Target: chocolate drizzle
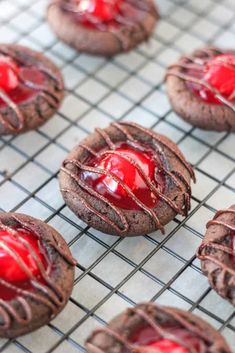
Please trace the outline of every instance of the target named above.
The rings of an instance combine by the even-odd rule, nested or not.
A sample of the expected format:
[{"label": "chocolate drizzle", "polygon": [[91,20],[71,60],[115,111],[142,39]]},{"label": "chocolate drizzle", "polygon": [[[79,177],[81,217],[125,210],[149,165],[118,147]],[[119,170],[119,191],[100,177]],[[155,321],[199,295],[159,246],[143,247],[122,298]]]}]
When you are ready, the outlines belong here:
[{"label": "chocolate drizzle", "polygon": [[[156,349],[136,343],[132,343],[129,337],[135,333],[136,327],[146,326],[146,324],[154,330],[156,334],[155,341],[163,339],[172,341],[187,349],[189,353],[218,353],[226,352],[221,348],[224,348],[219,340],[218,341],[214,340],[214,337],[210,337],[200,326],[196,320],[193,320],[193,316],[188,317],[187,312],[179,311],[172,308],[161,306],[151,303],[137,305],[135,308],[128,309],[127,314],[134,328],[128,326],[128,317],[125,321],[125,330],[123,327],[123,335],[122,332],[122,326],[115,330],[115,325],[111,325],[95,330],[86,342],[86,346],[88,353],[102,353],[111,352],[113,347],[115,352],[139,352],[152,353],[156,352]],[[176,333],[171,332],[167,328],[167,322],[174,322],[174,326],[186,331],[192,334],[192,338],[187,341],[185,339],[178,337]],[[99,346],[96,345],[95,340],[96,336],[101,334],[106,335],[113,339],[112,347],[106,349],[102,347],[102,341],[99,337]],[[198,349],[193,347],[192,339],[198,339]],[[107,347],[108,340],[103,336],[104,347]],[[117,345],[115,349],[115,340]],[[141,324],[140,319],[143,323]]]},{"label": "chocolate drizzle", "polygon": [[[221,216],[226,215],[230,215],[235,216],[235,208],[228,208],[230,209],[221,210],[216,213],[213,219],[207,223],[207,229],[213,226],[216,227],[222,227],[226,230],[226,234],[219,238],[217,236],[215,240],[207,240],[207,236],[203,241],[197,252],[197,257],[203,262],[208,261],[216,266],[215,271],[208,271],[207,275],[210,283],[214,283],[215,272],[217,272],[217,283],[219,283],[218,291],[222,296],[226,297],[229,290],[228,286],[235,286],[235,266],[230,264],[232,262],[231,258],[234,258],[235,254],[233,249],[231,246],[231,239],[226,239],[229,234],[229,237],[231,233],[235,232],[235,218],[232,224],[228,221],[221,220]],[[227,255],[230,260],[224,260]],[[227,275],[231,275],[229,281]],[[218,274],[218,268],[221,271]]]},{"label": "chocolate drizzle", "polygon": [[[19,80],[20,84],[25,86],[36,92],[38,97],[42,96],[51,108],[57,108],[59,103],[59,99],[56,92],[63,90],[63,84],[61,79],[55,75],[55,73],[50,68],[43,65],[37,60],[33,60],[33,64],[28,64],[29,58],[25,60],[21,58],[21,53],[18,46],[15,50],[13,46],[0,46],[0,55],[4,56],[9,57],[15,61],[20,67],[35,68],[43,74],[45,78],[53,82],[53,87],[48,87],[46,80],[44,85],[37,85],[37,84],[24,78],[23,75],[19,74]],[[10,133],[16,133],[21,131],[24,127],[25,122],[24,109],[20,107],[20,104],[16,104],[7,93],[0,89],[0,97],[6,104],[9,109],[14,112],[14,114],[17,120],[17,124],[12,123],[7,117],[6,113],[0,113],[0,124]],[[22,52],[27,49],[23,48],[21,50]],[[43,118],[40,114],[39,116]]]},{"label": "chocolate drizzle", "polygon": [[[11,215],[11,220],[20,228],[33,233],[38,239],[38,246],[47,263],[47,269],[42,261],[37,255],[32,247],[27,240],[20,237],[16,229],[0,221],[0,229],[5,230],[12,235],[27,249],[34,260],[39,270],[43,282],[40,282],[27,266],[16,251],[9,247],[7,243],[0,239],[0,247],[6,251],[16,262],[26,275],[33,289],[34,290],[23,289],[12,283],[0,278],[0,285],[16,293],[16,298],[9,301],[0,299],[0,330],[9,330],[14,321],[23,325],[29,325],[33,318],[32,309],[31,310],[29,299],[46,306],[51,311],[51,317],[52,319],[64,304],[66,299],[62,291],[50,277],[50,273],[52,268],[52,264],[45,249],[41,244],[44,240],[41,235],[29,221],[24,221],[17,215]],[[57,243],[57,241],[52,236],[51,239],[45,241],[45,244],[53,249],[57,253],[71,266],[75,266],[76,262],[71,255],[64,252]]]},{"label": "chocolate drizzle", "polygon": [[[143,178],[146,184],[152,192],[156,196],[176,213],[187,216],[190,206],[191,186],[180,172],[172,170],[168,164],[166,153],[168,151],[177,159],[188,172],[191,178],[195,181],[195,176],[192,167],[186,161],[182,155],[168,144],[164,140],[160,135],[157,135],[149,130],[134,123],[129,123],[112,123],[111,125],[124,134],[126,142],[132,146],[147,152],[147,147],[142,146],[139,141],[132,136],[129,128],[135,128],[152,140],[153,148],[160,155],[161,166],[159,171],[171,180],[171,181],[183,195],[183,206],[179,207],[174,200],[172,200],[158,189],[152,181],[146,174],[142,168],[131,158],[122,153],[115,150],[115,143],[111,140],[111,136],[105,130],[97,129],[96,131],[105,142],[108,149],[101,152],[95,151],[83,143],[78,146],[93,156],[98,157],[109,154],[114,154],[126,159],[129,163],[135,167]],[[142,202],[137,197],[127,185],[119,178],[111,172],[100,168],[92,167],[76,159],[68,159],[63,162],[61,170],[67,175],[83,190],[108,206],[113,210],[121,221],[122,227],[119,227],[107,214],[103,214],[92,205],[82,196],[70,189],[62,188],[61,191],[65,193],[70,193],[82,203],[86,209],[92,212],[100,219],[112,227],[118,235],[122,235],[128,231],[129,227],[125,214],[121,208],[117,207],[105,197],[93,189],[86,183],[81,178],[79,171],[87,171],[93,173],[110,177],[124,189],[129,197],[138,205],[140,209],[150,217],[156,225],[156,229],[160,229],[164,234],[164,228],[159,219],[155,210],[148,207]],[[76,172],[71,170],[68,166],[75,166]],[[154,160],[157,161],[157,155]]]},{"label": "chocolate drizzle", "polygon": [[[144,35],[145,40],[147,40],[149,36],[147,30],[141,21],[132,16],[128,16],[128,11],[126,11],[125,7],[128,6],[135,10],[145,13],[157,19],[160,17],[152,1],[146,0],[124,0],[120,7],[120,12],[113,15],[113,20],[117,25],[107,23],[107,24],[95,16],[86,12],[86,18],[97,30],[105,32],[109,32],[113,34],[118,40],[122,49],[125,51],[130,49],[132,32],[136,31],[141,31]],[[66,11],[76,14],[77,18],[81,17],[81,26],[84,13],[78,9],[79,0],[73,0],[67,1],[61,0],[61,8]]]},{"label": "chocolate drizzle", "polygon": [[195,52],[195,55],[190,56],[188,55],[183,56],[178,63],[173,65],[168,68],[166,75],[166,80],[170,76],[176,77],[186,82],[189,82],[203,87],[210,91],[219,101],[234,112],[235,112],[235,104],[231,101],[234,97],[234,91],[231,97],[227,98],[222,95],[217,89],[207,82],[202,78],[197,78],[189,74],[188,71],[191,70],[202,72],[208,62],[217,56],[226,53],[216,48],[212,48],[208,48],[200,49]]}]

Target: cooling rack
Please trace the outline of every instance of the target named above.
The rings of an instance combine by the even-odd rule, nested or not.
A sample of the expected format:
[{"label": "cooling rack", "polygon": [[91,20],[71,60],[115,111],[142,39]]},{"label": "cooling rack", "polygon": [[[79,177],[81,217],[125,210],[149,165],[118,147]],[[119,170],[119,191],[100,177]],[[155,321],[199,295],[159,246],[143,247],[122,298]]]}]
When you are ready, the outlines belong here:
[{"label": "cooling rack", "polygon": [[[50,31],[45,20],[46,0],[0,0],[0,41],[18,43],[40,50],[53,59],[61,69],[66,81],[66,98],[58,114],[39,130],[17,137],[0,138],[0,210],[23,212],[44,220],[60,231],[65,238],[78,262],[74,291],[66,308],[51,324],[34,333],[15,340],[0,340],[0,352],[9,353],[31,352],[36,353],[71,353],[84,352],[84,340],[93,329],[104,324],[120,311],[141,301],[150,301],[177,306],[191,311],[207,320],[226,337],[231,346],[235,346],[235,317],[233,307],[218,296],[208,285],[207,279],[201,273],[199,263],[195,258],[195,250],[200,243],[205,230],[205,224],[217,209],[229,206],[235,202],[235,151],[234,134],[206,132],[192,127],[178,118],[171,110],[165,94],[164,77],[165,66],[174,62],[180,53],[189,51],[206,43],[212,43],[227,47],[235,47],[235,0],[191,0],[185,1],[157,0],[163,18],[149,43],[128,54],[107,60],[78,54],[58,41]],[[187,218],[178,217],[166,227],[166,235],[162,236],[159,232],[134,239],[122,239],[105,235],[89,227],[74,216],[64,204],[58,189],[58,172],[61,162],[71,148],[96,127],[104,127],[113,121],[133,120],[168,136],[175,141],[195,168],[198,182],[193,189],[192,210]]]}]

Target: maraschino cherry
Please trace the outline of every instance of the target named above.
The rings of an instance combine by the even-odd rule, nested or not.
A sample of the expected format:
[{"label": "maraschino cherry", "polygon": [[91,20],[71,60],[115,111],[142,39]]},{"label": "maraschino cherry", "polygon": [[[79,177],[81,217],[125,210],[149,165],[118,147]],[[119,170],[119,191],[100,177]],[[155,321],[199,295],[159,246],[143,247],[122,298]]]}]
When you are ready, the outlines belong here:
[{"label": "maraschino cherry", "polygon": [[118,25],[117,17],[120,15],[122,6],[123,0],[72,0],[75,4],[75,9],[71,12],[75,20],[80,24],[89,28],[92,28],[100,30],[105,30],[109,26],[114,26],[114,27]]},{"label": "maraschino cherry", "polygon": [[[184,343],[189,347],[194,348],[195,352],[199,352],[201,346],[199,341],[197,337],[192,333],[184,329],[175,327],[165,327],[166,332],[173,337],[173,339],[165,338],[156,339],[156,332],[153,327],[147,326],[148,327],[141,328],[133,335],[130,342],[138,347],[136,352],[141,353],[154,353],[156,350],[156,353],[190,353],[188,349],[184,347]],[[174,338],[175,336],[183,344],[178,343]],[[123,353],[127,353],[128,352],[124,350]]]},{"label": "maraschino cherry", "polygon": [[7,93],[13,90],[18,86],[19,82],[18,76],[19,70],[19,69],[17,65],[10,57],[0,56],[0,89]]},{"label": "maraschino cherry", "polygon": [[[44,82],[44,76],[42,72],[35,67],[18,66],[14,60],[7,56],[0,56],[0,88],[15,104],[19,104],[24,102],[32,98],[37,95],[39,91],[37,87],[41,87]],[[6,101],[1,97],[0,100],[0,108],[7,105]],[[25,83],[26,81],[30,83],[28,87]]]},{"label": "maraschino cherry", "polygon": [[40,273],[40,271],[32,253],[19,239],[24,240],[32,249],[40,261],[44,262],[43,256],[40,251],[37,237],[29,232],[22,229],[17,229],[17,236],[15,236],[9,232],[4,230],[0,230],[0,278],[6,281],[13,282],[25,281],[29,279],[27,274],[21,267],[18,261],[8,252],[6,248],[10,249],[16,254],[18,259],[22,260],[26,266],[34,276],[38,276]]},{"label": "maraschino cherry", "polygon": [[[111,173],[120,179],[125,185],[129,187],[136,197],[146,206],[150,208],[154,208],[158,201],[158,197],[153,193],[136,166],[138,165],[158,189],[158,190],[163,191],[164,185],[164,177],[159,171],[160,162],[153,159],[154,152],[148,148],[147,152],[124,143],[120,143],[116,148],[114,154],[107,152],[97,159],[93,159],[89,164],[90,166],[104,170]],[[106,175],[87,172],[82,172],[82,179],[88,183],[95,190],[100,194],[106,197],[115,205],[124,209],[135,210],[139,210],[139,207],[135,201],[127,194],[126,190],[110,176]]]},{"label": "maraschino cherry", "polygon": [[114,15],[119,11],[119,6],[122,0],[78,0],[78,10],[82,13],[86,13],[95,17],[99,19],[103,22],[108,22],[113,20],[114,19]]},{"label": "maraschino cherry", "polygon": [[189,351],[188,350],[177,343],[169,340],[167,339],[162,339],[160,340],[150,344],[146,347],[148,349],[142,349],[144,350],[140,352],[143,353],[149,353],[151,348],[151,353],[155,353],[154,352],[155,349],[157,353],[161,352],[162,353],[189,353]]},{"label": "maraschino cherry", "polygon": [[[204,69],[202,73],[202,76],[196,72],[191,72],[192,76],[200,76],[200,78],[217,90],[222,96],[230,101],[235,100],[235,56],[228,54],[225,54],[217,56],[206,64]],[[217,104],[223,104],[215,95],[211,90],[209,90],[203,86],[194,85],[190,85],[193,89],[202,99],[208,103]]]}]

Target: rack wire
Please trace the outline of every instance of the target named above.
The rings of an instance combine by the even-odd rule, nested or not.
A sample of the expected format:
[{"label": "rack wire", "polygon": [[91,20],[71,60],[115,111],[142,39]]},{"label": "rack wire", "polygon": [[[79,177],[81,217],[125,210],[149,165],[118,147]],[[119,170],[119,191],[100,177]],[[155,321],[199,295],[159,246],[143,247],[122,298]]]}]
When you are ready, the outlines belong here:
[{"label": "rack wire", "polygon": [[[0,340],[0,352],[9,353],[29,352],[38,353],[71,353],[84,352],[84,340],[94,328],[107,322],[116,314],[140,301],[151,301],[180,307],[193,312],[207,320],[223,334],[234,349],[235,335],[235,313],[233,307],[218,296],[209,286],[207,280],[201,273],[199,263],[195,257],[195,251],[203,236],[206,223],[217,209],[227,207],[234,203],[235,181],[235,159],[234,134],[206,132],[192,127],[178,118],[171,110],[165,94],[164,77],[165,66],[172,63],[181,53],[209,43],[233,48],[235,41],[235,0],[157,0],[163,18],[149,43],[142,45],[131,53],[110,59],[95,58],[80,54],[60,43],[51,32],[45,20],[46,0],[0,0],[0,42],[23,44],[42,51],[56,62],[64,74],[67,89],[65,101],[58,114],[40,129],[18,137],[0,138],[0,201],[1,211],[12,211],[23,212],[44,220],[59,230],[65,238],[78,262],[74,291],[66,308],[52,323],[31,334],[15,340]],[[96,127],[107,126],[111,121],[133,120],[167,135],[175,141],[195,168],[198,181],[193,190],[192,210],[187,218],[177,217],[166,227],[167,233],[163,237],[159,232],[134,239],[122,239],[105,235],[91,228],[75,217],[64,204],[58,189],[58,172],[61,162],[71,148]]]}]

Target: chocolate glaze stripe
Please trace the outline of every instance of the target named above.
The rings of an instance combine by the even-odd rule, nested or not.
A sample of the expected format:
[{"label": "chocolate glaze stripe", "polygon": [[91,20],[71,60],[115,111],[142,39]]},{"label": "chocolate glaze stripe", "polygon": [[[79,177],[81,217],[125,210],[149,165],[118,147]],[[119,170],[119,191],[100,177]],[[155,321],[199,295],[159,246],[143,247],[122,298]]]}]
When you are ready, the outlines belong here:
[{"label": "chocolate glaze stripe", "polygon": [[99,128],[96,128],[95,130],[104,140],[110,149],[113,150],[115,149],[115,145],[112,141],[107,133],[103,130]]},{"label": "chocolate glaze stripe", "polygon": [[212,220],[208,222],[207,227],[207,228],[213,225],[219,225],[224,227],[231,231],[235,231],[235,225],[230,225],[224,222],[215,220]]},{"label": "chocolate glaze stripe", "polygon": [[[119,178],[114,174],[103,169],[99,168],[90,167],[83,164],[77,160],[66,160],[64,166],[69,163],[74,165],[80,169],[84,171],[88,171],[97,174],[99,174],[107,176],[111,178],[123,188],[131,199],[146,213],[151,217],[156,224],[159,229],[164,233],[164,229],[154,211],[148,207],[142,202],[138,199],[129,187]],[[81,185],[81,180],[75,175],[73,175],[74,180],[76,180],[80,186],[87,191],[88,191],[88,187],[90,189],[87,184],[83,185],[83,188]],[[62,170],[67,174],[71,176],[71,174],[67,169],[62,167]],[[100,193],[96,193],[96,197],[100,200],[102,200]],[[104,202],[108,204],[114,209],[114,205],[107,200],[109,202]],[[120,213],[124,216],[123,214],[124,213],[119,210],[119,214]],[[94,213],[98,216],[98,212]],[[115,206],[116,210],[118,209]]]},{"label": "chocolate glaze stripe", "polygon": [[138,144],[138,142],[128,131],[125,127],[125,126],[122,125],[118,123],[112,123],[111,125],[115,127],[117,129],[123,133],[127,140],[128,141],[133,142]]},{"label": "chocolate glaze stripe", "polygon": [[121,229],[113,222],[107,217],[103,215],[103,214],[99,212],[92,206],[82,197],[76,193],[76,192],[69,189],[67,189],[63,188],[62,191],[68,193],[72,193],[84,206],[86,208],[93,213],[102,220],[116,230],[117,233],[120,234],[124,232],[125,230],[125,228]]},{"label": "chocolate glaze stripe", "polygon": [[32,314],[30,310],[29,306],[27,302],[24,298],[20,297],[18,297],[17,300],[18,305],[22,307],[21,308],[23,311],[23,317],[22,317],[18,314],[16,310],[10,303],[0,299],[0,306],[1,306],[5,309],[7,313],[9,313],[11,317],[15,318],[16,321],[23,325],[25,325],[29,323],[32,319]]},{"label": "chocolate glaze stripe", "polygon": [[[58,252],[61,257],[70,265],[74,266],[78,263],[77,262],[71,255],[65,253],[56,243],[54,238],[52,239],[55,241],[47,241],[47,245],[48,244],[57,252]],[[17,222],[25,229],[29,231],[33,231],[38,237],[40,239],[42,238],[38,232],[29,222],[25,222],[21,220],[18,216],[14,215],[11,217]],[[2,223],[0,221],[0,228],[2,227]]]},{"label": "chocolate glaze stripe", "polygon": [[85,206],[86,205],[91,210],[95,210],[94,214],[98,217],[104,220],[105,218],[105,222],[110,225],[120,234],[127,231],[129,227],[126,218],[121,210],[110,202],[108,199],[98,193],[90,187],[80,179],[79,179],[77,175],[72,173],[67,169],[66,168],[66,162],[65,160],[61,169],[64,172],[74,180],[80,187],[86,191],[91,195],[99,199],[109,206],[118,216],[123,226],[123,228],[119,228],[114,222],[105,216],[91,205],[81,196],[79,195],[74,191],[70,189],[64,189],[65,192],[71,192],[79,198]]},{"label": "chocolate glaze stripe", "polygon": [[[29,290],[19,288],[10,282],[0,279],[0,284],[5,287],[16,292],[18,295],[13,301],[9,301],[0,300],[0,315],[2,312],[4,322],[3,327],[1,324],[1,328],[8,330],[11,325],[11,316],[19,323],[29,324],[32,319],[32,312],[25,298],[29,297],[40,303],[42,303],[51,309],[53,316],[64,303],[65,299],[63,293],[60,288],[58,288],[56,284],[51,281],[41,260],[35,252],[31,245],[27,241],[27,240],[20,237],[15,229],[0,222],[0,228],[9,232],[28,250],[38,267],[41,276],[44,280],[46,284],[42,284],[33,274],[22,259],[18,255],[16,251],[12,249],[2,240],[0,242],[0,247],[4,249],[10,256],[14,258],[17,263],[26,275],[32,286],[39,291],[36,293]],[[33,232],[38,237],[39,241],[41,237],[34,229],[32,230],[29,223],[21,221],[18,217],[14,216],[12,217],[24,230]],[[22,307],[23,313],[23,318],[14,306],[14,302],[18,302],[18,308]],[[60,254],[60,250],[55,243],[53,247]],[[69,259],[69,257],[62,254],[63,258],[68,258],[70,264],[74,262]]]},{"label": "chocolate glaze stripe", "polygon": [[[24,115],[22,111],[19,107],[4,91],[0,89],[0,97],[6,104],[15,114],[17,118],[18,122],[18,126],[15,126],[6,120],[6,117],[0,114],[0,121],[5,128],[10,130],[12,133],[16,133],[22,129],[24,125]],[[52,108],[57,108],[58,103],[58,99],[55,92],[52,90],[47,89],[46,85],[42,86],[37,85],[30,81],[25,79],[21,77],[19,77],[21,84],[25,85],[33,90],[38,91],[38,95],[43,97]],[[63,90],[63,84],[60,79],[57,78],[50,69],[44,68],[42,66],[39,62],[33,64],[35,65],[40,72],[49,77],[56,83],[55,88],[57,90]],[[16,54],[15,51],[10,48],[5,48],[5,51],[2,47],[0,50],[0,55],[8,56],[18,63],[24,67],[30,67],[30,65],[26,65],[24,61],[19,59]]]},{"label": "chocolate glaze stripe", "polygon": [[2,330],[6,330],[10,327],[11,321],[11,319],[9,315],[6,310],[2,307],[1,306],[1,302],[0,305],[0,316],[2,319],[0,322],[0,327]]},{"label": "chocolate glaze stripe", "polygon": [[57,309],[55,305],[44,296],[41,295],[37,293],[30,292],[26,290],[19,288],[16,286],[8,282],[1,279],[0,280],[0,284],[5,287],[16,292],[19,295],[24,297],[28,297],[33,299],[38,302],[43,304],[49,308],[53,312],[55,312]]},{"label": "chocolate glaze stripe", "polygon": [[94,345],[90,343],[87,343],[86,346],[88,352],[91,353],[107,353],[105,352],[101,349]]},{"label": "chocolate glaze stripe", "polygon": [[213,225],[217,225],[222,226],[226,228],[230,231],[235,231],[235,224],[233,225],[226,223],[221,220],[217,220],[217,218],[224,214],[233,214],[235,217],[235,209],[231,209],[231,208],[229,209],[221,210],[217,211],[217,212],[212,220],[208,222],[206,227],[208,228]]},{"label": "chocolate glaze stripe", "polygon": [[[162,327],[151,317],[149,313],[137,307],[128,309],[131,315],[136,314],[155,330],[156,334],[156,339],[160,339],[162,338],[174,341],[189,351],[189,353],[216,353],[219,351],[208,351],[212,347],[213,349],[213,343],[202,330],[198,329],[194,323],[189,322],[184,316],[183,314],[174,312],[170,309],[158,306],[152,303],[148,303],[147,305],[154,310],[158,310],[162,312],[169,317],[171,317],[180,324],[179,326],[195,335],[200,342],[199,351],[185,342],[183,339],[181,339],[176,335],[172,333],[169,333],[166,329]],[[105,351],[94,345],[90,342],[94,337],[100,333],[106,334],[114,338],[125,346],[131,352],[136,352],[141,351],[140,348],[142,348],[144,352],[148,352],[148,347],[137,344],[133,344],[129,342],[127,338],[124,337],[120,334],[106,326],[102,328],[95,330],[86,345],[92,352],[97,353],[106,353]],[[153,352],[150,349],[149,353]]]},{"label": "chocolate glaze stripe", "polygon": [[98,153],[93,149],[89,147],[84,144],[80,143],[79,146],[80,147],[82,148],[88,152],[93,155],[93,156],[98,158],[99,157],[99,153]]},{"label": "chocolate glaze stripe", "polygon": [[214,219],[217,219],[220,215],[227,214],[234,214],[235,216],[235,209],[233,209],[229,208],[231,209],[226,209],[217,211],[214,217]]},{"label": "chocolate glaze stripe", "polygon": [[196,181],[195,174],[192,167],[191,166],[185,159],[181,154],[175,151],[163,141],[163,139],[159,136],[155,136],[157,135],[153,132],[135,123],[127,122],[121,122],[120,124],[122,125],[134,127],[139,130],[143,132],[147,135],[151,137],[151,138],[159,143],[171,152],[184,166],[188,171],[194,182]]},{"label": "chocolate glaze stripe", "polygon": [[38,91],[38,94],[44,97],[47,102],[51,107],[55,108],[57,107],[59,102],[58,97],[54,94],[53,89],[45,88],[47,87],[43,85],[39,85],[27,80],[23,79],[22,80],[22,76],[20,76],[21,80],[22,83],[29,88],[35,91]]},{"label": "chocolate glaze stripe", "polygon": [[[161,172],[168,176],[178,189],[181,191],[184,198],[182,209],[180,210],[180,214],[186,216],[187,216],[189,211],[191,207],[190,201],[191,195],[191,188],[187,181],[182,174],[174,170],[170,171],[166,169],[166,167],[162,166],[161,168]],[[164,161],[165,157],[165,154],[163,150],[155,141],[154,146],[155,148],[159,153],[163,161]],[[170,168],[170,166],[166,166],[169,168]]]},{"label": "chocolate glaze stripe", "polygon": [[17,117],[18,121],[18,127],[16,127],[9,122],[4,115],[0,113],[0,121],[4,127],[8,129],[13,132],[17,132],[18,130],[22,129],[24,122],[24,117],[22,112],[9,96],[2,90],[0,88],[0,97],[6,104],[10,109],[14,111]]},{"label": "chocolate glaze stripe", "polygon": [[[174,76],[187,82],[191,82],[199,85],[204,87],[214,94],[216,98],[226,106],[235,112],[235,104],[234,104],[223,96],[217,89],[210,84],[204,80],[199,78],[196,78],[182,71],[183,70],[189,70],[193,64],[185,62],[183,62],[178,64],[170,66],[167,71],[166,80],[168,76]],[[208,60],[213,58],[217,55],[222,54],[222,51],[213,50],[213,47],[208,49],[200,49],[199,53],[207,55],[207,58],[202,57],[198,58],[190,57],[186,56],[182,57],[182,61],[184,59],[191,61],[198,67],[198,70],[202,71],[205,65]]]}]

